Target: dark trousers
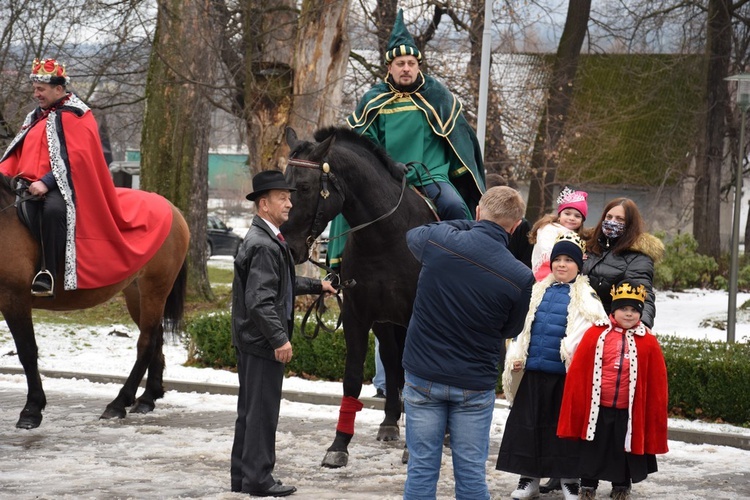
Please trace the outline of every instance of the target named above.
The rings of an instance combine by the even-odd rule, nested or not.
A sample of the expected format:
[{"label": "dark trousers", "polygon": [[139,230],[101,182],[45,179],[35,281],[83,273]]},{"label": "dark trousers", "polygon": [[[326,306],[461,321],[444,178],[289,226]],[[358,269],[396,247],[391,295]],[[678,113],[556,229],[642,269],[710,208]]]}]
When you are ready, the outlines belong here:
[{"label": "dark trousers", "polygon": [[285,364],[276,361],[237,351],[237,367],[239,379],[238,412],[231,458],[231,486],[233,491],[256,492],[265,490],[276,484],[272,474],[275,463],[275,436],[278,422]]},{"label": "dark trousers", "polygon": [[[44,259],[45,266],[56,278],[58,271],[58,261],[64,251],[67,231],[66,208],[65,202],[58,188],[49,191],[41,202],[29,202],[27,207],[34,229],[34,234],[43,241]],[[39,234],[40,220],[42,233]]]}]

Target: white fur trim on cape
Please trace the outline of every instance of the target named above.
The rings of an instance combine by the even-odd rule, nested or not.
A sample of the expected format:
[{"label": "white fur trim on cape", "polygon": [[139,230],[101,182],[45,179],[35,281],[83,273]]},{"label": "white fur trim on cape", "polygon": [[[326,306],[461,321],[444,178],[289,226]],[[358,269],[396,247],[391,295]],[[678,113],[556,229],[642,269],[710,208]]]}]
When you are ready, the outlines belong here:
[{"label": "white fur trim on cape", "polygon": [[[598,336],[595,352],[591,397],[590,411],[586,433],[586,441],[594,441],[601,398],[601,389],[604,340],[606,336],[612,329],[611,325]],[[626,452],[631,452],[632,428],[632,411],[636,387],[638,363],[635,341],[635,335],[644,336],[649,332],[643,324],[639,323],[636,327],[625,332],[630,362],[629,367],[629,389],[628,422],[624,446]]]},{"label": "white fur trim on cape", "polygon": [[[57,127],[58,110],[54,110],[46,116],[45,132],[48,143],[51,170],[53,174],[66,205],[66,218],[67,228],[65,248],[64,285],[64,290],[72,290],[77,289],[76,251],[75,242],[76,220],[76,208],[73,197],[73,191],[68,180],[68,166],[62,158],[60,142],[60,132]],[[28,114],[20,131],[13,140],[0,161],[4,160],[18,143],[22,141],[31,127],[34,120],[36,110]],[[62,108],[76,108],[82,115],[91,109],[72,92]]]},{"label": "white fur trim on cape", "polygon": [[[578,275],[575,281],[570,287],[570,301],[568,308],[566,335],[562,340],[560,350],[561,359],[568,368],[576,349],[586,330],[595,324],[601,325],[608,324],[608,317],[596,293],[591,287],[587,276]],[[555,282],[554,276],[550,275],[533,286],[529,309],[522,332],[511,342],[507,350],[502,380],[504,393],[507,400],[511,406],[525,370],[512,371],[514,361],[521,361],[525,367],[531,335],[531,327],[537,310],[547,289]]]}]

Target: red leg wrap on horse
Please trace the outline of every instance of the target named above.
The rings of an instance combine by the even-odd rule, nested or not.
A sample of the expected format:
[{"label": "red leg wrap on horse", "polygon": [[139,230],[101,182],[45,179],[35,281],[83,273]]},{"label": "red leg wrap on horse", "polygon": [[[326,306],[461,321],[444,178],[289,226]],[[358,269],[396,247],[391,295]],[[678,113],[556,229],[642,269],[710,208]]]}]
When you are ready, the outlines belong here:
[{"label": "red leg wrap on horse", "polygon": [[354,434],[354,425],[356,413],[363,408],[363,403],[356,398],[349,396],[344,396],[341,401],[339,418],[337,426],[337,431],[352,435]]}]

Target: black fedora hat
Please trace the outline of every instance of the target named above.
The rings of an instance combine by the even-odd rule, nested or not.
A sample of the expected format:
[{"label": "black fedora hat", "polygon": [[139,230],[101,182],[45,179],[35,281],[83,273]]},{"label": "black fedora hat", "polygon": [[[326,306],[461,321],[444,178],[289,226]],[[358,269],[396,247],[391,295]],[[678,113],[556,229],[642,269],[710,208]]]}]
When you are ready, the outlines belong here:
[{"label": "black fedora hat", "polygon": [[278,170],[265,170],[255,175],[252,180],[253,186],[253,192],[246,195],[246,199],[253,201],[259,196],[265,192],[276,189],[278,190],[295,191],[297,189],[289,185],[286,181],[283,173]]}]

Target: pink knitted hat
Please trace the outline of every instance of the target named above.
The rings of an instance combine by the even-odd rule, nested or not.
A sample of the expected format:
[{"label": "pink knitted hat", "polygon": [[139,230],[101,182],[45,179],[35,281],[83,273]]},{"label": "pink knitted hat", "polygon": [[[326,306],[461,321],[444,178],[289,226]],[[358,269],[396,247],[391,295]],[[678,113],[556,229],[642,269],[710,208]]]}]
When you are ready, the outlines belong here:
[{"label": "pink knitted hat", "polygon": [[587,193],[583,191],[575,191],[567,187],[565,187],[560,193],[557,199],[558,206],[557,210],[558,216],[565,208],[572,208],[578,210],[582,215],[584,220],[586,219],[588,212],[588,207],[586,199],[587,197]]}]

